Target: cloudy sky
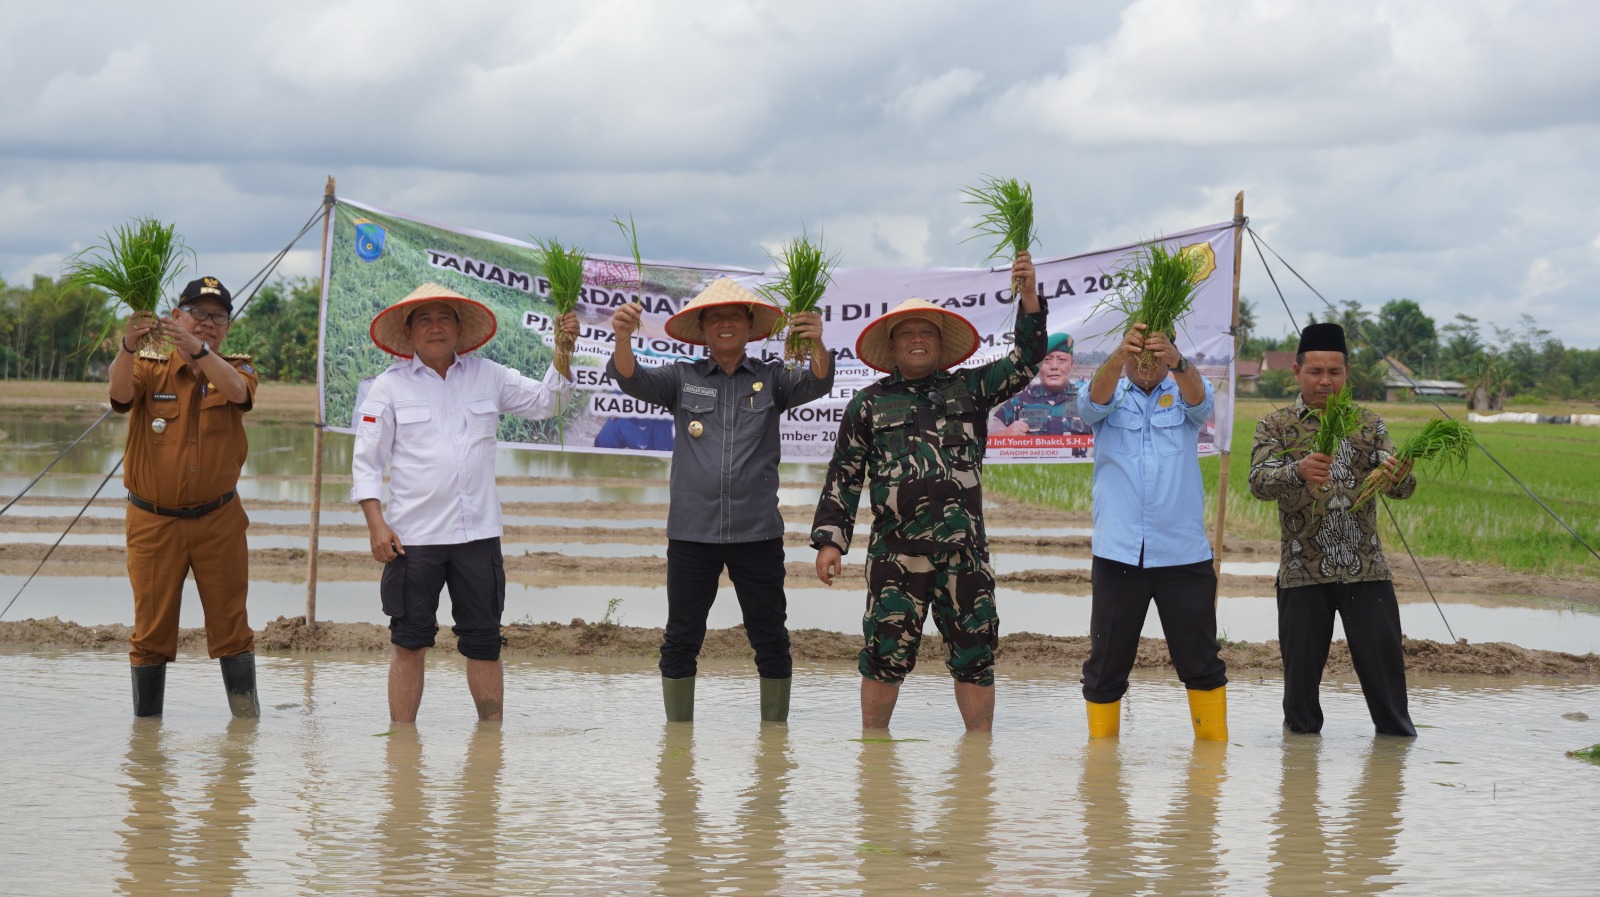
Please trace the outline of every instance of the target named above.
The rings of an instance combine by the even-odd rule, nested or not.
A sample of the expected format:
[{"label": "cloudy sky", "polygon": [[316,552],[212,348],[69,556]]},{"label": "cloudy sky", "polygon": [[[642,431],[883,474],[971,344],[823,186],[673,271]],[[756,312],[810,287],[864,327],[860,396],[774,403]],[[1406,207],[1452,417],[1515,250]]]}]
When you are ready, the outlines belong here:
[{"label": "cloudy sky", "polygon": [[[1586,0],[1348,0],[1342,3],[1248,0],[794,2],[475,0],[433,5],[402,0],[286,0],[263,4],[76,1],[69,6],[0,0],[0,277],[12,283],[59,272],[62,258],[135,214],[176,221],[208,272],[235,283],[256,272],[317,208],[327,175],[347,198],[449,224],[514,236],[555,235],[598,251],[624,252],[609,218],[632,211],[647,258],[762,267],[767,247],[805,228],[821,230],[849,267],[979,264],[982,256],[959,192],[987,173],[1030,180],[1039,202],[1040,256],[1071,254],[1229,218],[1239,189],[1253,228],[1326,297],[1376,308],[1393,297],[1413,298],[1442,325],[1461,312],[1513,329],[1524,312],[1572,346],[1600,347],[1600,64],[1594,60],[1600,5]],[[1267,334],[1286,333],[1289,319],[1247,242],[1243,285]],[[1322,302],[1278,269],[1298,320]],[[308,238],[279,271],[313,274],[319,250]]]}]

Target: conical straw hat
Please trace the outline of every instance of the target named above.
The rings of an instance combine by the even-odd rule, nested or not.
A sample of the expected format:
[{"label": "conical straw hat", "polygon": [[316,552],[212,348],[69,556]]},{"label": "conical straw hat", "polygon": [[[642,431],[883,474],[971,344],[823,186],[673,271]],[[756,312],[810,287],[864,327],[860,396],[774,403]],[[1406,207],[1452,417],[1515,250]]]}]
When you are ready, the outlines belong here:
[{"label": "conical straw hat", "polygon": [[919,319],[934,324],[941,332],[941,354],[938,369],[948,369],[959,364],[975,352],[979,343],[979,336],[972,324],[959,314],[918,298],[911,298],[876,320],[862,331],[856,345],[857,357],[868,366],[885,373],[893,373],[896,365],[890,342],[891,331],[897,325],[909,319]]},{"label": "conical straw hat", "polygon": [[777,305],[746,288],[731,278],[724,277],[718,279],[666,321],[665,330],[673,339],[696,345],[705,345],[706,341],[700,318],[701,312],[714,306],[725,305],[739,305],[749,307],[753,317],[749,342],[765,339],[777,328],[782,317],[782,311]]},{"label": "conical straw hat", "polygon": [[412,358],[416,349],[406,330],[406,318],[419,306],[426,303],[440,301],[448,302],[456,312],[459,324],[459,333],[455,350],[457,354],[466,354],[487,343],[497,331],[497,321],[492,311],[482,303],[429,281],[382,311],[374,319],[369,330],[370,337],[378,347],[391,354],[404,358]]}]

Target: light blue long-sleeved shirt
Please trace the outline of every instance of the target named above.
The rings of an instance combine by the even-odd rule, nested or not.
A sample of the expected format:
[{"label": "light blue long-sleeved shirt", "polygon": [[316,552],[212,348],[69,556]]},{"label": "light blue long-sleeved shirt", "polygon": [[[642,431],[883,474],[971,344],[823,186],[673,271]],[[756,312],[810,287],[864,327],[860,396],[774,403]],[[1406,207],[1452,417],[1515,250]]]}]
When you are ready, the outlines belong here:
[{"label": "light blue long-sleeved shirt", "polygon": [[1197,441],[1214,405],[1214,387],[1204,379],[1205,397],[1198,405],[1186,406],[1176,381],[1170,376],[1147,395],[1123,376],[1109,404],[1095,405],[1086,388],[1078,394],[1079,416],[1090,425],[1094,438],[1093,522],[1092,551],[1095,556],[1139,566],[1142,548],[1144,567],[1164,567],[1210,560],[1213,555],[1205,534],[1203,488],[1198,462]]}]

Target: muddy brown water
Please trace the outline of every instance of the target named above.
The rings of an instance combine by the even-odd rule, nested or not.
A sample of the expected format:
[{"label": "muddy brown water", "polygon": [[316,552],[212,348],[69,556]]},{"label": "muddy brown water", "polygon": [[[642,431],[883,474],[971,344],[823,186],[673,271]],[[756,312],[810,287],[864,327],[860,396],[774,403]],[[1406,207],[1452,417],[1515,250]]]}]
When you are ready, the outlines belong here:
[{"label": "muddy brown water", "polygon": [[[1101,894],[1594,894],[1600,874],[1592,824],[1600,810],[1600,767],[1565,755],[1600,740],[1600,672],[1591,653],[1600,636],[1586,586],[1505,587],[1518,578],[1451,564],[1440,601],[1469,646],[1451,645],[1426,594],[1402,589],[1410,658],[1415,741],[1374,737],[1346,658],[1336,649],[1323,695],[1329,726],[1319,738],[1282,734],[1269,596],[1255,567],[1226,575],[1221,614],[1230,644],[1230,743],[1196,744],[1158,641],[1143,650],[1119,740],[1088,742],[1076,679],[1088,617],[1083,521],[1061,514],[996,514],[1006,587],[996,735],[965,736],[937,661],[924,664],[904,686],[891,743],[859,741],[853,652],[860,588],[813,589],[792,564],[790,603],[800,664],[790,725],[759,724],[755,684],[738,631],[713,632],[693,726],[663,724],[652,654],[664,608],[658,565],[665,464],[588,456],[502,453],[509,514],[529,548],[567,540],[606,545],[559,567],[542,552],[510,558],[507,721],[480,726],[467,699],[459,657],[435,651],[419,727],[392,731],[386,720],[384,638],[370,563],[342,542],[327,556],[321,618],[346,621],[313,640],[290,618],[304,612],[303,557],[277,542],[253,552],[252,620],[263,629],[261,722],[228,721],[216,667],[192,632],[170,674],[165,718],[131,720],[123,641],[130,614],[115,536],[116,499],[95,504],[88,538],[69,544],[0,626],[0,754],[8,812],[0,815],[0,894]],[[76,512],[121,448],[114,428],[0,525],[0,598],[9,599],[42,550],[40,534]],[[247,492],[262,534],[286,539],[305,515],[309,429],[274,424],[254,429]],[[3,422],[13,441],[0,458],[0,491],[14,490],[81,426]],[[797,469],[783,500],[791,523],[815,494],[815,470]],[[539,621],[601,620],[610,608],[626,626],[545,626]],[[1245,545],[1233,563],[1270,562],[1272,547]],[[334,474],[325,493],[336,527],[344,486]],[[332,441],[330,471],[347,468],[347,449]],[[727,600],[717,603],[713,626],[737,622]],[[191,593],[183,623],[198,625]]]},{"label": "muddy brown water", "polygon": [[759,723],[755,678],[742,661],[704,664],[693,725],[661,722],[658,678],[648,659],[514,659],[507,664],[507,720],[496,726],[476,723],[457,658],[432,657],[419,725],[396,730],[386,722],[382,655],[272,655],[261,658],[262,720],[229,721],[215,663],[187,657],[171,668],[164,719],[131,720],[125,659],[110,653],[0,653],[0,734],[8,812],[0,816],[1,894],[852,894],[1592,894],[1600,873],[1592,826],[1600,804],[1600,766],[1565,757],[1564,750],[1600,741],[1600,684],[1528,679],[1415,677],[1411,703],[1422,734],[1413,741],[1373,736],[1357,688],[1342,676],[1324,686],[1328,725],[1321,737],[1285,736],[1277,725],[1278,681],[1246,676],[1230,684],[1230,743],[1193,742],[1181,688],[1164,675],[1136,674],[1120,739],[1089,742],[1073,675],[1026,669],[1001,675],[995,735],[963,735],[947,682],[934,667],[912,673],[895,716],[894,743],[863,742],[856,721],[856,675],[847,664],[802,664],[788,726]]}]

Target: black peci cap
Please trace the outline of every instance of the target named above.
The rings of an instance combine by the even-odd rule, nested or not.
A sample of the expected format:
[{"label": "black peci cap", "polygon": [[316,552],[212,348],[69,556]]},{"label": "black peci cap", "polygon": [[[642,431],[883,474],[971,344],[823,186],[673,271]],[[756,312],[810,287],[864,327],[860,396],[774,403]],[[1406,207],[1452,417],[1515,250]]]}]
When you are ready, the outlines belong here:
[{"label": "black peci cap", "polygon": [[1340,325],[1331,323],[1315,323],[1306,326],[1301,332],[1296,353],[1319,351],[1333,351],[1349,356],[1344,331]]},{"label": "black peci cap", "polygon": [[207,276],[189,282],[182,292],[178,304],[182,306],[201,299],[211,299],[217,301],[229,312],[233,310],[231,294],[228,290],[217,278]]}]

